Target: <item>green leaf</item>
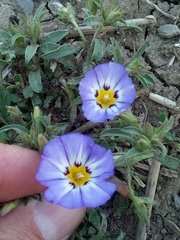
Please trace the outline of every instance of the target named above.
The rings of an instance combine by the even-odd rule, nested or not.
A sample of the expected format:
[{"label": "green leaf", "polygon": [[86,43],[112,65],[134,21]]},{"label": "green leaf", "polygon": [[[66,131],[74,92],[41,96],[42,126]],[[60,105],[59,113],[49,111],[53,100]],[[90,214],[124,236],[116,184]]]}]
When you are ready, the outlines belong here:
[{"label": "green leaf", "polygon": [[0,87],[0,115],[2,119],[0,120],[4,119],[7,123],[9,120],[9,115],[7,111],[7,106],[11,105],[10,104],[10,93],[7,91],[1,86]]},{"label": "green leaf", "polygon": [[115,23],[114,26],[127,28],[130,29],[139,30],[137,31],[143,32],[143,30],[139,27],[137,25],[129,24],[125,22],[121,21],[119,21]]},{"label": "green leaf", "polygon": [[141,129],[138,128],[133,126],[126,126],[128,127],[118,128],[106,129],[101,132],[101,136],[105,136],[108,137],[106,136],[112,137],[110,136],[117,137],[119,137],[123,139],[121,140],[126,140],[131,142],[135,140],[139,135],[140,137],[142,133]]},{"label": "green leaf", "polygon": [[27,99],[33,97],[34,93],[34,92],[31,87],[30,85],[28,86],[26,86],[23,90],[23,94],[26,100]]},{"label": "green leaf", "polygon": [[23,135],[26,133],[27,133],[29,134],[29,130],[26,128],[18,124],[9,124],[11,125],[7,125],[0,128],[0,133],[5,132],[11,130],[13,130],[17,132],[18,134]]},{"label": "green leaf", "polygon": [[100,229],[101,223],[101,218],[99,214],[96,210],[92,210],[89,215],[89,219],[88,217],[89,222],[90,222],[99,229]]},{"label": "green leaf", "polygon": [[93,0],[94,3],[101,9],[103,9],[103,5],[101,0]]},{"label": "green leaf", "polygon": [[37,95],[32,98],[31,99],[33,107],[40,106],[42,105],[42,102],[40,97],[38,96],[40,95]]},{"label": "green leaf", "polygon": [[106,45],[104,41],[102,40],[96,39],[95,42],[94,50],[92,55],[92,59],[97,60],[95,61],[100,61],[102,58],[106,50]]},{"label": "green leaf", "polygon": [[30,72],[28,77],[29,79],[29,83],[34,92],[39,93],[42,91],[42,84],[41,79],[40,70],[39,67],[36,71],[32,71]]},{"label": "green leaf", "polygon": [[98,16],[91,15],[93,16],[89,16],[84,19],[84,23],[85,22],[87,26],[102,26],[102,22],[99,21]]},{"label": "green leaf", "polygon": [[50,42],[46,42],[42,44],[41,43],[40,49],[41,47],[41,52],[45,54],[46,54],[55,50],[59,47],[59,45],[55,43]]},{"label": "green leaf", "polygon": [[103,137],[118,137],[124,141],[126,140],[130,142],[130,143],[134,142],[134,138],[132,136],[125,134],[121,131],[122,130],[118,128],[114,128],[112,129],[106,129],[102,131],[100,136]]},{"label": "green leaf", "polygon": [[174,123],[174,119],[175,118],[171,117],[168,122],[167,118],[166,121],[164,121],[162,125],[154,132],[156,136],[160,139],[163,139],[166,135],[172,128]]},{"label": "green leaf", "polygon": [[8,41],[10,42],[12,38],[12,36],[7,32],[1,29],[0,30],[0,38],[3,43],[5,41],[3,40]]},{"label": "green leaf", "polygon": [[76,72],[78,72],[78,68],[77,67],[74,63],[76,61],[73,62],[74,59],[74,55],[68,55],[70,56],[66,56],[62,58],[57,60],[59,62],[67,69],[70,69]]},{"label": "green leaf", "polygon": [[145,79],[140,75],[136,75],[136,76],[145,88],[149,88],[148,83],[147,85],[146,79]]},{"label": "green leaf", "polygon": [[53,59],[55,59],[70,55],[75,53],[79,51],[80,49],[80,47],[79,47],[72,49],[71,45],[67,44],[65,44],[61,46],[53,51],[47,53],[42,55],[41,57],[44,59],[48,60]]},{"label": "green leaf", "polygon": [[113,61],[118,63],[121,62],[121,54],[120,47],[119,46],[115,46],[113,50]]},{"label": "green leaf", "polygon": [[132,61],[135,59],[140,57],[141,55],[142,57],[142,53],[143,54],[145,50],[148,45],[148,41],[146,40],[144,43],[133,56],[131,60]]},{"label": "green leaf", "polygon": [[150,224],[150,220],[148,215],[148,211],[146,206],[143,202],[140,197],[134,197],[133,202],[134,203],[133,210],[140,220],[144,221],[149,227]]},{"label": "green leaf", "polygon": [[105,215],[106,214],[102,214],[101,212],[101,217],[102,221],[101,222],[101,226],[99,231],[97,235],[93,237],[93,240],[100,240],[104,239],[104,236],[107,230],[107,219]]},{"label": "green leaf", "polygon": [[157,146],[158,147],[162,150],[163,156],[164,158],[167,154],[167,148],[159,141],[153,141],[153,145]]},{"label": "green leaf", "polygon": [[9,63],[7,61],[0,59],[0,68],[2,69]]},{"label": "green leaf", "polygon": [[123,240],[126,235],[126,233],[121,230],[119,236],[115,239],[118,240]]},{"label": "green leaf", "polygon": [[29,63],[29,62],[36,53],[39,46],[40,45],[37,44],[33,45],[28,45],[25,50],[25,62],[26,64]]},{"label": "green leaf", "polygon": [[21,33],[19,33],[15,34],[12,38],[12,45],[14,45],[17,40],[17,39],[21,38],[25,38],[25,35]]},{"label": "green leaf", "polygon": [[58,94],[59,93],[54,93],[53,95],[47,96],[43,103],[43,107],[45,108],[49,107],[50,102],[55,99],[57,98]]},{"label": "green leaf", "polygon": [[162,112],[159,117],[159,121],[163,123],[163,121],[164,123],[167,118],[167,114]]},{"label": "green leaf", "polygon": [[131,166],[135,165],[136,163],[140,161],[148,158],[152,158],[154,155],[152,151],[151,150],[139,151],[134,147],[132,148],[126,153],[124,157],[120,154],[119,158],[118,159],[118,154],[115,155],[115,158],[116,166],[120,167]]},{"label": "green leaf", "polygon": [[143,152],[138,150],[134,147],[133,147],[129,150],[128,151],[125,155],[125,157],[126,159],[135,157],[136,156],[142,155],[143,153]]},{"label": "green leaf", "polygon": [[141,129],[133,126],[128,126],[124,127],[120,129],[122,133],[130,135],[134,135],[139,136],[143,133]]},{"label": "green leaf", "polygon": [[15,94],[11,94],[10,97],[10,98],[13,103],[17,103],[21,101],[22,101],[22,95]]},{"label": "green leaf", "polygon": [[166,166],[173,169],[177,169],[179,167],[180,163],[180,159],[167,155],[165,157],[161,156],[160,157],[158,156],[153,156],[152,158],[157,161],[158,161],[165,166]]},{"label": "green leaf", "polygon": [[155,82],[151,76],[146,74],[144,75],[142,75],[143,79],[145,80],[148,85],[155,86]]},{"label": "green leaf", "polygon": [[34,15],[33,20],[38,20],[40,22],[42,17],[48,12],[46,11],[42,11],[46,4],[44,3],[45,4],[41,4],[36,11]]},{"label": "green leaf", "polygon": [[148,204],[155,204],[155,201],[152,199],[148,197],[142,197],[140,198],[143,203]]},{"label": "green leaf", "polygon": [[56,30],[58,31],[54,31],[47,35],[42,42],[42,44],[48,43],[48,42],[52,43],[56,43],[62,40],[69,32],[68,30]]}]

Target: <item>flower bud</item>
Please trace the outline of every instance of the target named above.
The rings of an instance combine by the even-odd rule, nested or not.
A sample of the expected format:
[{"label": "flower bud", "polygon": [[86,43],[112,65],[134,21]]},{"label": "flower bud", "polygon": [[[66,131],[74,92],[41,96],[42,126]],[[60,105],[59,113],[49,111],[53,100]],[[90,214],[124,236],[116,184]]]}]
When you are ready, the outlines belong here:
[{"label": "flower bud", "polygon": [[48,141],[42,134],[38,134],[38,140],[39,150],[42,151],[44,147],[47,143]]},{"label": "flower bud", "polygon": [[139,127],[139,123],[135,115],[134,115],[129,111],[125,111],[120,114],[120,119],[121,119],[126,123],[124,124],[129,125]]},{"label": "flower bud", "polygon": [[0,215],[3,216],[10,212],[12,210],[16,207],[21,203],[21,200],[19,199],[12,201],[4,204],[0,211]]},{"label": "flower bud", "polygon": [[151,143],[147,137],[143,135],[140,137],[142,138],[137,141],[135,146],[137,150],[142,151],[144,151],[146,149],[150,149],[151,145]]},{"label": "flower bud", "polygon": [[34,115],[33,113],[34,118],[36,118],[42,116],[41,112],[38,106],[37,106],[35,107],[34,108]]},{"label": "flower bud", "polygon": [[119,7],[118,7],[114,9],[113,10],[111,5],[107,7],[104,12],[104,17],[105,25],[111,25],[115,23],[120,20],[121,20],[121,19],[123,12],[121,8]]},{"label": "flower bud", "polygon": [[145,133],[147,136],[147,137],[151,138],[153,134],[153,129],[152,125],[151,125],[148,123],[146,123],[144,129]]},{"label": "flower bud", "polygon": [[57,2],[53,2],[49,5],[51,6],[55,6],[58,13],[58,19],[64,22],[71,22],[71,17],[74,17],[75,15],[74,10],[73,12],[72,7],[68,2],[67,7],[67,8],[62,5],[61,3]]},{"label": "flower bud", "polygon": [[17,108],[19,107],[8,106],[7,109],[8,112],[12,118],[17,118],[15,119],[20,118],[22,117],[22,112]]}]

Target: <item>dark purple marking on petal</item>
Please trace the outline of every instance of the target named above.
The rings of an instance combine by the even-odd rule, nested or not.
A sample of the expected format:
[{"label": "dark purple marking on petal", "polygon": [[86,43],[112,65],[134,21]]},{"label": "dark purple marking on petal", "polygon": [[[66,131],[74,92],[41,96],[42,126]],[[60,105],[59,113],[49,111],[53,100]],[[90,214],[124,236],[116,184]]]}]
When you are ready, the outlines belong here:
[{"label": "dark purple marking on petal", "polygon": [[102,108],[102,105],[98,103],[96,104]]},{"label": "dark purple marking on petal", "polygon": [[110,108],[114,106],[116,106],[116,104],[113,104],[108,107]]},{"label": "dark purple marking on petal", "polygon": [[79,167],[83,164],[81,163],[76,163],[75,161],[74,165],[77,167]]},{"label": "dark purple marking on petal", "polygon": [[88,183],[88,181],[83,184],[85,185],[89,184]]},{"label": "dark purple marking on petal", "polygon": [[120,96],[118,96],[118,91],[119,90],[115,91],[114,95],[114,99],[115,97],[116,99]]},{"label": "dark purple marking on petal", "polygon": [[76,188],[75,184],[71,182],[68,183],[73,187],[74,190]]},{"label": "dark purple marking on petal", "polygon": [[64,175],[68,175],[69,173],[69,168],[67,166],[64,174]]},{"label": "dark purple marking on petal", "polygon": [[105,83],[103,86],[104,90],[109,90],[110,88],[110,86],[106,86]]},{"label": "dark purple marking on petal", "polygon": [[87,173],[91,174],[92,172],[87,165],[85,168]]},{"label": "dark purple marking on petal", "polygon": [[98,92],[97,89],[94,96],[97,97],[98,97]]}]

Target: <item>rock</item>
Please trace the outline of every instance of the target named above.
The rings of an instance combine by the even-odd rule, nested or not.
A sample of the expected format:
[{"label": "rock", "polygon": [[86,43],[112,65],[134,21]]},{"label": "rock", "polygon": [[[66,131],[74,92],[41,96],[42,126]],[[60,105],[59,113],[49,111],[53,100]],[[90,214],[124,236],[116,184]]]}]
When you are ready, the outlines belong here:
[{"label": "rock", "polygon": [[164,38],[170,38],[180,35],[180,30],[177,25],[169,24],[165,24],[161,26],[160,26],[157,31],[158,31],[159,35],[163,37]]},{"label": "rock", "polygon": [[27,1],[23,0],[15,0],[15,9],[26,14],[32,14],[34,9],[34,4],[33,0],[25,0]]},{"label": "rock", "polygon": [[162,235],[166,235],[167,231],[164,227],[162,230],[161,228],[161,233]]}]

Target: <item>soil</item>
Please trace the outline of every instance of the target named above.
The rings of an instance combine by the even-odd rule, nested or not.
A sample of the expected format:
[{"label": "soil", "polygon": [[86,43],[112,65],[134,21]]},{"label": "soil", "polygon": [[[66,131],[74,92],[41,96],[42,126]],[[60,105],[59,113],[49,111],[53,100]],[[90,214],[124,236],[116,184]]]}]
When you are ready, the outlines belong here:
[{"label": "soil", "polygon": [[[164,38],[159,35],[157,30],[160,25],[167,24],[176,24],[180,27],[180,20],[174,21],[174,19],[163,16],[160,12],[153,8],[144,0],[115,0],[116,4],[122,7],[125,13],[123,19],[130,19],[143,18],[149,15],[153,15],[157,21],[156,26],[142,26],[143,32],[138,32],[134,30],[121,30],[109,34],[118,40],[122,55],[123,63],[125,66],[132,56],[147,38],[149,43],[141,60],[142,60],[146,68],[152,72],[156,85],[151,91],[152,92],[168,98],[174,101],[180,106],[180,58],[177,53],[172,66],[167,67],[171,59],[174,55],[174,53],[179,51],[173,46],[180,41],[180,35],[170,38]],[[180,171],[177,178],[167,178],[163,177],[164,181],[158,184],[155,199],[157,205],[153,207],[150,228],[147,229],[148,236],[147,237],[148,240],[175,240],[180,239],[180,232],[173,228],[169,227],[168,221],[173,222],[176,226],[180,228]],[[136,235],[138,220],[131,209],[131,204],[119,215],[112,204],[107,204],[100,209],[105,213],[108,218],[108,233],[116,233],[121,230],[126,233],[124,240],[134,240]],[[158,125],[160,113],[164,112],[169,116],[173,115],[176,119],[176,125],[173,130],[180,138],[180,127],[178,119],[180,112],[176,112],[149,100],[146,93],[137,99],[133,105],[133,113],[142,120],[147,114],[147,121],[154,126]],[[19,15],[18,10],[14,8],[14,2],[11,0],[6,0],[6,3],[0,0],[0,19],[4,20],[0,22],[0,29],[7,29],[10,15]],[[171,0],[167,1],[159,0],[152,0],[157,6],[165,12],[177,16],[180,14],[180,5],[179,0]],[[49,13],[43,21],[43,32],[49,32],[64,27],[64,23],[61,26],[60,22]],[[80,0],[70,1],[72,5],[76,6],[77,17],[82,20],[84,13],[80,10],[84,2]],[[35,9],[41,3],[46,1],[41,1],[35,0]],[[136,81],[137,90],[143,87]],[[144,194],[144,189],[139,188],[139,194]],[[106,0],[102,2],[107,5],[110,0]],[[66,6],[66,1],[62,0],[61,3]]]}]

